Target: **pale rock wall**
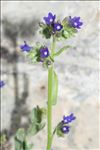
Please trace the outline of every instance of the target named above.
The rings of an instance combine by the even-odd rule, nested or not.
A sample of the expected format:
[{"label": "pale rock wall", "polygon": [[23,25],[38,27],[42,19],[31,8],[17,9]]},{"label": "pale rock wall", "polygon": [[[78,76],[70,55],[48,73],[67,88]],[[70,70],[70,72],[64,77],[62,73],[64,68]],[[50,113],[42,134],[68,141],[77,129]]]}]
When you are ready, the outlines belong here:
[{"label": "pale rock wall", "polygon": [[[36,20],[42,20],[42,17],[46,15],[49,11],[53,12],[60,18],[71,15],[72,16],[81,16],[84,23],[83,27],[75,37],[68,40],[64,42],[59,42],[57,48],[59,48],[66,44],[70,44],[76,48],[70,50],[66,52],[56,59],[55,67],[58,74],[59,82],[59,92],[58,101],[57,105],[53,109],[53,126],[62,119],[62,115],[72,112],[76,115],[77,119],[73,125],[71,132],[63,139],[58,139],[56,136],[53,143],[53,150],[86,150],[84,149],[92,150],[100,150],[99,139],[99,101],[98,103],[99,95],[98,86],[99,78],[99,74],[98,70],[99,66],[99,42],[98,35],[99,31],[98,27],[99,15],[99,2],[94,1],[94,2],[89,1],[85,2],[84,1],[50,2],[37,2],[25,1],[27,2],[16,1],[14,2],[6,1],[2,3],[2,19],[7,18],[10,22],[18,24],[23,20],[26,20],[26,22],[30,22]],[[32,64],[26,60],[25,55],[21,53],[19,47],[16,48],[20,56],[17,65],[18,77],[19,103],[15,105],[15,99],[16,101],[14,90],[15,84],[13,74],[13,63],[7,63],[5,59],[2,59],[2,79],[6,81],[6,86],[2,89],[1,100],[1,110],[2,114],[1,118],[2,122],[2,129],[7,129],[9,132],[12,128],[11,122],[17,121],[13,116],[13,112],[17,120],[20,115],[23,111],[23,114],[19,120],[20,124],[22,124],[28,121],[27,116],[34,106],[38,105],[42,106],[46,106],[47,98],[47,71],[41,67],[41,64],[37,65]],[[32,139],[35,145],[34,150],[44,150],[46,142],[46,128],[42,132]],[[18,38],[17,42],[18,47],[25,38],[30,44],[33,43],[33,46],[36,41],[43,41],[45,44],[45,39],[42,40],[41,35],[36,33],[28,37],[22,38]],[[2,45],[9,49],[10,52],[13,52],[13,47],[10,40],[9,40],[3,35],[4,31],[2,24]],[[24,89],[26,93],[26,97],[25,98],[23,93]],[[50,43],[46,40],[46,45],[47,43],[50,47]],[[33,31],[39,27],[33,27]],[[11,141],[13,144],[13,137]],[[11,150],[14,150],[13,146]]]}]

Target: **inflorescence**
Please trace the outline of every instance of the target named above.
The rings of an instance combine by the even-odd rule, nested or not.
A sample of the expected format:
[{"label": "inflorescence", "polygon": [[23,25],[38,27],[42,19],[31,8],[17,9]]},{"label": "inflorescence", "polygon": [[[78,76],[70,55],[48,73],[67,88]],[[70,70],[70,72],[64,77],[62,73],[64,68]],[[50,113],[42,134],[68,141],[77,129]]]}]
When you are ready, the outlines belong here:
[{"label": "inflorescence", "polygon": [[[52,38],[50,37],[55,36],[56,40],[60,40],[67,39],[70,37],[74,36],[75,32],[76,34],[79,28],[80,29],[83,24],[83,22],[82,22],[80,17],[72,17],[70,16],[65,18],[61,21],[58,21],[56,15],[52,14],[54,13],[49,12],[47,17],[43,17],[44,22],[42,22],[40,23],[40,27],[42,28],[40,32],[46,39]],[[31,58],[32,62],[42,62],[44,66],[48,68],[48,66],[54,62],[54,61],[51,56],[50,53],[50,49],[46,46],[41,44],[37,45],[34,47],[33,47],[29,45],[28,45],[26,41],[24,41],[24,44],[20,46],[21,50],[24,52],[28,52],[28,56]]]},{"label": "inflorescence", "polygon": [[42,18],[46,21],[45,22],[48,26],[48,27],[52,29],[52,31],[53,35],[56,31],[59,31],[64,27],[61,25],[62,24],[57,21],[55,21],[56,17],[56,15],[53,15],[50,11],[48,14],[48,17],[46,17]]},{"label": "inflorescence", "polygon": [[[66,39],[72,36],[74,36],[75,32],[76,34],[79,28],[80,29],[83,24],[83,22],[82,22],[80,17],[72,17],[70,16],[65,18],[61,21],[55,20],[57,19],[56,15],[55,15],[50,12],[49,12],[47,17],[43,17],[44,22],[41,22],[40,25],[41,29],[42,27],[40,34],[41,32],[43,36],[48,39],[52,37],[50,36],[55,36],[56,40],[61,40]],[[30,44],[29,46],[25,40],[24,43],[24,44],[20,46],[21,50],[24,52],[28,52],[28,56],[31,58],[32,62],[42,62],[44,66],[48,67],[48,65],[52,64],[54,60],[52,58],[50,54],[50,49],[46,46],[41,44],[37,45],[34,47],[30,46]]]},{"label": "inflorescence", "polygon": [[77,119],[76,118],[72,112],[69,116],[63,116],[62,124],[61,129],[61,131],[65,134],[69,132],[70,130],[69,131],[70,127],[69,122],[70,124],[73,120]]},{"label": "inflorescence", "polygon": [[54,36],[59,40],[66,39],[72,36],[74,36],[75,32],[76,34],[79,28],[80,29],[83,24],[83,22],[82,22],[80,17],[72,17],[70,16],[63,19],[62,21],[56,20],[57,19],[56,15],[55,15],[50,12],[49,12],[47,17],[42,18],[45,19],[43,20],[45,21],[40,23],[40,27],[42,28],[41,32],[45,38],[49,39],[49,37],[50,39],[52,35],[56,35]]}]

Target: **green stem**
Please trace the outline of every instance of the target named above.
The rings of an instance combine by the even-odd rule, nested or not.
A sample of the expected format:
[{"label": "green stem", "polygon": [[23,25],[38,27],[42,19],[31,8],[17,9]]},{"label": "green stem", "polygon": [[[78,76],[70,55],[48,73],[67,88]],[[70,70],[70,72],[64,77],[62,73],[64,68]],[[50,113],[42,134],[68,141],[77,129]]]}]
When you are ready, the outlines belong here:
[{"label": "green stem", "polygon": [[52,65],[49,69],[48,74],[48,113],[47,117],[48,125],[48,139],[47,146],[47,150],[51,150],[51,144],[52,130],[52,98],[51,100],[52,92],[52,79],[53,71],[53,67]]},{"label": "green stem", "polygon": [[[48,71],[48,101],[47,116],[47,123],[48,121],[47,126],[47,133],[48,131],[47,140],[47,150],[51,150],[52,138],[52,93],[53,79],[53,75],[54,65],[52,64]],[[53,36],[52,48],[51,52],[51,56],[53,56],[55,48],[55,37]],[[52,57],[53,59],[55,58],[53,57]]]},{"label": "green stem", "polygon": [[51,55],[54,60],[54,54],[56,42],[55,36],[53,36],[52,48]]}]

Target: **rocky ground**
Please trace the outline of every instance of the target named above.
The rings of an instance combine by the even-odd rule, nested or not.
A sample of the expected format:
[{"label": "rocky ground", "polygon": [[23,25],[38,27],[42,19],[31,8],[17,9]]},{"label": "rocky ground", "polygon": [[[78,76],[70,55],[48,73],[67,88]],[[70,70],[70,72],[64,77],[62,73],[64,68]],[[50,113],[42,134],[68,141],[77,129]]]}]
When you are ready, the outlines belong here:
[{"label": "rocky ground", "polygon": [[[56,59],[55,67],[58,75],[59,81],[59,92],[58,101],[57,105],[53,109],[53,126],[62,119],[62,115],[72,112],[76,115],[77,118],[73,125],[71,132],[63,139],[55,137],[53,144],[53,150],[100,150],[99,135],[99,92],[99,68],[99,40],[98,35],[99,31],[98,27],[99,15],[99,2],[68,1],[66,2],[30,2],[26,1],[26,2],[17,1],[13,2],[7,1],[2,3],[2,18],[3,22],[2,27],[2,58],[1,75],[2,79],[6,82],[6,86],[1,90],[1,119],[2,131],[8,135],[8,137],[11,137],[9,143],[11,143],[10,150],[14,150],[14,140],[13,136],[15,133],[17,128],[21,126],[27,126],[28,122],[28,116],[33,107],[37,105],[46,106],[47,98],[47,71],[42,68],[41,64],[35,65],[31,64],[26,58],[25,55],[20,52],[19,46],[23,40],[26,40],[33,44],[37,41],[41,41],[45,42],[45,39],[42,40],[41,35],[34,31],[38,31],[38,20],[42,20],[42,17],[46,15],[50,11],[54,12],[60,18],[71,15],[74,16],[80,16],[83,20],[84,24],[83,29],[80,30],[76,37],[72,38],[67,41],[63,42],[59,42],[57,48],[59,48],[67,44],[65,43],[75,46],[67,52],[66,52]],[[32,139],[34,143],[34,150],[45,150],[46,136],[46,127],[44,130]],[[16,59],[15,54],[15,48],[17,53],[18,59]],[[47,43],[50,47],[50,43],[46,40],[46,45]],[[10,24],[10,27],[7,23],[7,20]],[[5,31],[7,31],[5,36]]]}]

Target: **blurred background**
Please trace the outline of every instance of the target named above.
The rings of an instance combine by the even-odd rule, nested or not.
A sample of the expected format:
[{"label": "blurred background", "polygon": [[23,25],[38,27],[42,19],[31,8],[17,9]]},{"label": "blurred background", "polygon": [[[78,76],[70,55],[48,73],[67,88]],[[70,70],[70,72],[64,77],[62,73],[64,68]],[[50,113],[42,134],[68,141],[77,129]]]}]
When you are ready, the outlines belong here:
[{"label": "blurred background", "polygon": [[[27,128],[29,124],[29,114],[33,108],[37,105],[46,107],[47,97],[47,70],[43,68],[41,64],[32,64],[21,51],[19,47],[26,40],[29,44],[34,45],[36,41],[42,42],[50,46],[51,41],[43,39],[41,35],[38,34],[39,28],[38,24],[45,15],[46,17],[49,11],[57,15],[58,19],[61,19],[67,16],[80,16],[84,23],[83,27],[75,37],[58,43],[57,47],[59,48],[67,44],[74,46],[74,48],[67,51],[57,58],[55,65],[56,71],[58,75],[59,81],[59,93],[57,106],[53,107],[53,127],[61,120],[63,115],[67,115],[72,112],[74,113],[77,119],[73,124],[72,128],[70,132],[64,139],[55,137],[52,146],[53,150],[100,150],[99,135],[99,84],[98,86],[99,78],[99,39],[98,35],[99,31],[98,27],[99,17],[99,2],[95,1],[94,2],[84,1],[69,1],[65,2],[55,1],[42,2],[40,1],[36,2],[26,1],[17,1],[13,2],[7,1],[3,2],[2,0],[1,7],[1,22],[2,26],[1,31],[1,79],[5,81],[6,85],[1,89],[1,133],[6,135],[6,140],[3,146],[2,150],[14,150],[14,136],[18,128],[21,127]],[[32,139],[34,146],[34,150],[46,150],[46,127],[34,137]]]}]

